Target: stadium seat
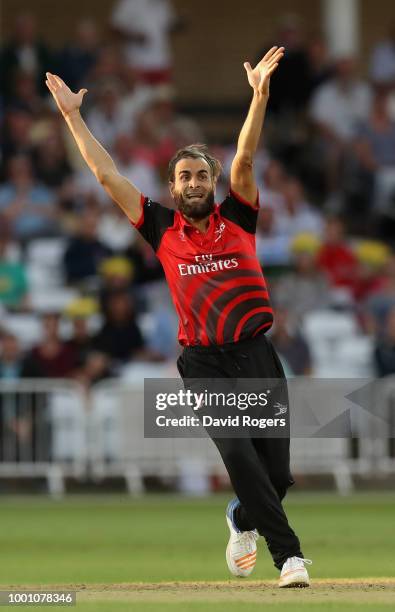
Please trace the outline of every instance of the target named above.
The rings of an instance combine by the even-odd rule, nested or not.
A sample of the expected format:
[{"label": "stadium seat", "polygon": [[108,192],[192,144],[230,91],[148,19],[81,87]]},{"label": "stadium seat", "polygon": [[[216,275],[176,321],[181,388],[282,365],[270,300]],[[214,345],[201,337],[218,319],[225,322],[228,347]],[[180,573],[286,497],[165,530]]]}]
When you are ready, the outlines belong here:
[{"label": "stadium seat", "polygon": [[31,241],[27,248],[26,257],[26,261],[29,285],[33,291],[36,288],[44,288],[60,286],[63,281],[62,261],[67,241],[63,238],[49,238],[47,239],[38,239]]},{"label": "stadium seat", "polygon": [[332,339],[336,340],[341,337],[352,336],[358,334],[358,327],[355,317],[350,313],[337,312],[328,310],[310,312],[305,318],[303,322],[303,328],[305,333],[309,339],[319,338]]},{"label": "stadium seat", "polygon": [[40,239],[36,239],[31,241],[28,246],[26,255],[28,261],[41,263],[43,265],[47,265],[55,266],[61,264],[63,256],[66,246],[66,242],[65,238],[42,238]]},{"label": "stadium seat", "polygon": [[344,377],[369,377],[374,376],[373,362],[372,358],[373,354],[373,342],[372,337],[360,335],[350,337],[340,338],[336,348],[336,359],[339,368],[342,372]]},{"label": "stadium seat", "polygon": [[41,339],[41,324],[39,318],[36,314],[8,314],[2,321],[2,327],[14,335],[18,339],[23,350],[28,350]]},{"label": "stadium seat", "polygon": [[33,309],[40,313],[51,312],[63,312],[69,303],[79,297],[79,292],[76,290],[71,288],[61,287],[54,289],[50,289],[47,287],[46,289],[42,288],[41,290],[32,290],[30,297],[31,304]]},{"label": "stadium seat", "polygon": [[[350,313],[343,313],[326,310],[309,313],[304,319],[302,329],[311,349],[313,364],[313,375],[317,377],[331,377],[358,376],[357,372],[360,371],[359,376],[364,376],[365,369],[359,369],[357,365],[354,368],[352,363],[339,359],[339,348],[342,343],[349,343],[349,345],[356,341],[356,345],[361,337],[364,341],[364,337],[360,335],[355,317]],[[350,368],[347,366],[352,366],[352,374],[350,374]],[[350,353],[350,359],[354,358]]]}]

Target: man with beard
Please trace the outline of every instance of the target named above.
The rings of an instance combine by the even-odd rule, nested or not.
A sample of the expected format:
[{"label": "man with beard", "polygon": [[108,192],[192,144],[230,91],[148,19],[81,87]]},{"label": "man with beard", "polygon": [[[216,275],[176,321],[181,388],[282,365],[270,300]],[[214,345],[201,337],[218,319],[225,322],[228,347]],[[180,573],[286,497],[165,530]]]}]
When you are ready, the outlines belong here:
[{"label": "man with beard", "polygon": [[[285,379],[282,366],[265,333],[272,326],[273,316],[266,285],[255,250],[255,233],[259,205],[258,194],[253,172],[253,158],[257,148],[269,94],[269,79],[283,56],[284,48],[272,47],[253,70],[248,62],[244,64],[253,94],[249,111],[238,140],[237,152],[232,163],[230,193],[221,204],[214,204],[215,185],[221,170],[220,163],[201,145],[192,145],[179,151],[169,163],[169,187],[177,208],[172,210],[150,200],[118,172],[112,159],[91,134],[80,116],[79,109],[86,89],[73,94],[59,77],[47,72],[47,84],[75,139],[86,162],[106,191],[124,211],[131,222],[152,246],[163,266],[179,319],[179,342],[185,348],[177,363],[182,379],[227,379],[232,384],[235,379]],[[293,483],[289,466],[289,436],[273,438],[251,435],[234,437],[212,436],[224,462],[237,496],[228,506],[225,516],[231,533],[225,557],[230,571],[235,576],[248,576],[256,563],[256,541],[260,534],[264,536],[276,567],[281,571],[279,586],[309,586],[309,579],[299,541],[289,524],[281,503],[289,486]],[[281,385],[280,402],[273,405],[286,413],[288,400],[285,385]]]}]

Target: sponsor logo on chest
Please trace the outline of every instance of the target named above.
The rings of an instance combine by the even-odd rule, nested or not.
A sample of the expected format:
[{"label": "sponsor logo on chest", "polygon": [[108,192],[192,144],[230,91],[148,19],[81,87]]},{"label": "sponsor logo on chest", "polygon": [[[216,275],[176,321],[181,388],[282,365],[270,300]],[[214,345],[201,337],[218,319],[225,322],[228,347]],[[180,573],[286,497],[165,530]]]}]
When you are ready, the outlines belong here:
[{"label": "sponsor logo on chest", "polygon": [[212,254],[194,255],[195,263],[190,264],[184,263],[178,263],[178,269],[181,276],[202,274],[238,268],[239,263],[236,257],[228,259],[214,259]]}]

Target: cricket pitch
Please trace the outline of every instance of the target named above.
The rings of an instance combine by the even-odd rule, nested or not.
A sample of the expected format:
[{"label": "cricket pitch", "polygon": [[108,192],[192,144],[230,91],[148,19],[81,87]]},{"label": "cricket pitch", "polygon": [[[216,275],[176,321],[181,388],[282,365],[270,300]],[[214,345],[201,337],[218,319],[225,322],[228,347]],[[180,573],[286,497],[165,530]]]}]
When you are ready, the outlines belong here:
[{"label": "cricket pitch", "polygon": [[[362,579],[312,579],[312,587],[303,589],[278,589],[276,581],[241,581],[237,580],[212,582],[168,582],[146,583],[94,584],[78,584],[34,586],[24,586],[23,589],[70,590],[77,592],[77,602],[111,601],[128,602],[136,605],[140,603],[158,603],[203,602],[212,603],[240,601],[254,603],[270,603],[275,604],[293,602],[316,604],[325,603],[370,603],[395,604],[395,578],[366,578]],[[20,590],[20,586],[11,585],[1,589]]]}]

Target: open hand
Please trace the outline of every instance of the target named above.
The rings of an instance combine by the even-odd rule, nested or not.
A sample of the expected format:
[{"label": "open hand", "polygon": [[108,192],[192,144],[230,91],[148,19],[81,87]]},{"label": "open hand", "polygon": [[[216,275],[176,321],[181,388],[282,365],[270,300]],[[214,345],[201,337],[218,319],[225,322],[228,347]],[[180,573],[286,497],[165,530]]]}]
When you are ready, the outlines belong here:
[{"label": "open hand", "polygon": [[253,70],[251,66],[248,62],[243,63],[247,73],[248,81],[254,91],[267,95],[269,94],[269,90],[270,78],[284,54],[284,47],[277,47],[275,46],[270,49]]},{"label": "open hand", "polygon": [[74,111],[78,110],[82,103],[83,97],[87,91],[86,89],[82,89],[77,93],[73,93],[70,89],[59,76],[47,72],[46,75],[47,79],[45,83],[53,96],[58,107],[61,112],[65,117]]}]

